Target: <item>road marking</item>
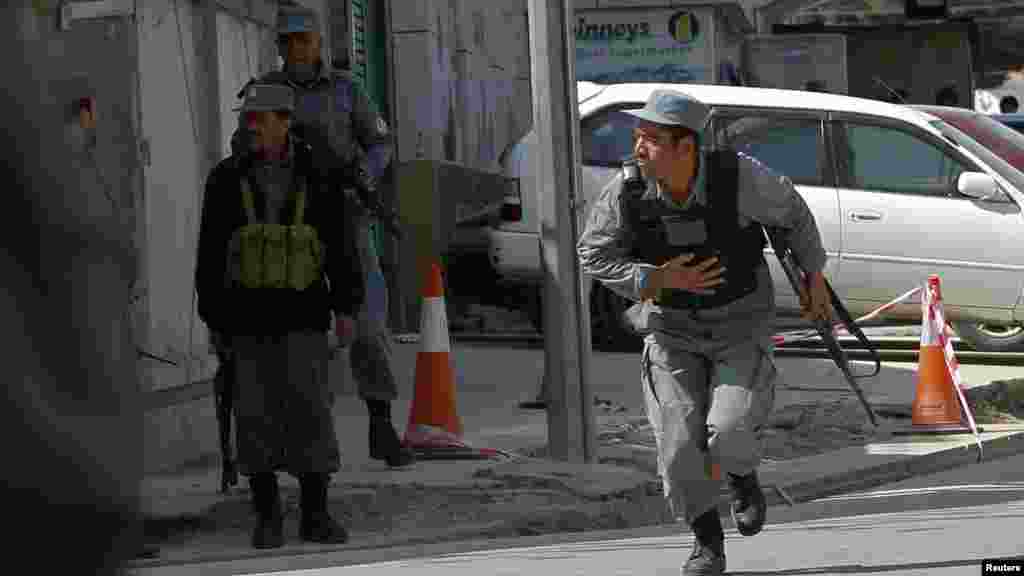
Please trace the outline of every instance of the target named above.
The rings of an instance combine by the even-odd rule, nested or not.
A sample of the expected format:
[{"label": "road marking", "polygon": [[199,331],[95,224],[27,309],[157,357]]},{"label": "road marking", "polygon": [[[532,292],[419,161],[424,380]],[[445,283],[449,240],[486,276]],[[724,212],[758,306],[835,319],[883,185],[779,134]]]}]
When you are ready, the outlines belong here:
[{"label": "road marking", "polygon": [[1001,493],[1024,492],[1024,482],[1012,482],[1008,483],[988,484],[968,484],[899,489],[880,490],[842,495],[813,500],[812,502],[832,502],[871,499],[875,499],[954,492],[987,493]]}]

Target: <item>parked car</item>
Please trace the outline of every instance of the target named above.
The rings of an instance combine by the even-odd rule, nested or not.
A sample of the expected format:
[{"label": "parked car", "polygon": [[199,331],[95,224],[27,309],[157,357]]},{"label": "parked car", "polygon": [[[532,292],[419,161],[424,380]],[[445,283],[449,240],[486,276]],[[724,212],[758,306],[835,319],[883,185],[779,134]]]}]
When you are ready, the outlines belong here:
[{"label": "parked car", "polygon": [[926,112],[943,120],[959,129],[1007,162],[1019,170],[1024,171],[1024,135],[1014,130],[998,120],[998,117],[963,108],[935,106],[929,105],[910,105],[914,109]]},{"label": "parked car", "polygon": [[[988,121],[965,123],[973,132],[969,133],[938,117],[925,110],[918,110],[928,116],[931,123],[947,137],[955,141],[975,154],[990,166],[996,169],[1010,181],[1013,186],[1019,190],[1024,189],[1024,173],[1010,164],[1009,160],[1020,161],[1022,151],[1004,140],[996,146],[985,145],[981,138],[992,139],[993,135],[989,128],[992,124]],[[1021,342],[1024,337],[1024,325],[1019,321],[1006,323],[980,322],[965,321],[957,322],[957,332],[980,349],[994,351],[1015,351],[1024,349]],[[997,133],[1001,133],[1006,129],[996,123]]]},{"label": "parked car", "polygon": [[[622,110],[641,107],[653,89],[679,87],[712,107],[712,126],[716,142],[747,152],[791,179],[815,215],[829,259],[826,271],[841,298],[854,314],[862,314],[923,283],[929,274],[941,275],[948,317],[964,325],[1018,325],[1024,318],[1024,250],[1019,249],[1024,238],[1024,182],[1020,173],[988,152],[989,161],[983,160],[984,147],[942,132],[940,119],[904,106],[834,94],[711,85],[622,84],[602,86],[579,101],[584,212],[616,174],[622,158],[631,153],[631,134],[637,120]],[[529,134],[504,155],[506,175],[520,178],[519,210],[515,217],[488,231],[490,262],[501,281],[536,290],[542,281],[535,179],[531,167],[536,135]],[[628,303],[597,284],[590,291],[594,332],[608,341],[628,337],[620,314]],[[784,313],[798,311],[798,300],[774,256],[768,255],[779,309]],[[919,321],[920,305],[904,304],[887,313],[896,320]],[[991,348],[994,342],[967,331],[962,335],[981,348]],[[1024,348],[1024,334],[998,341],[1001,347]]]},{"label": "parked car", "polygon": [[998,114],[990,116],[994,119],[1010,127],[1019,132],[1024,133],[1024,113],[1017,113],[1013,114]]}]

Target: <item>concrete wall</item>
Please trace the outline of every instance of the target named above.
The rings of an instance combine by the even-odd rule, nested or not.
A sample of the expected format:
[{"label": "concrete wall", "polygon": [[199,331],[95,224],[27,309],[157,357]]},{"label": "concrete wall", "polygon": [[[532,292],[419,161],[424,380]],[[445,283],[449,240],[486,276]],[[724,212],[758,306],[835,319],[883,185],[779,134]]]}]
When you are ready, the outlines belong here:
[{"label": "concrete wall", "polygon": [[[195,2],[187,0],[156,0],[139,4],[137,23],[139,42],[139,111],[138,134],[148,152],[142,168],[143,217],[145,236],[142,277],[144,288],[139,306],[145,319],[137,337],[147,351],[177,365],[147,359],[142,361],[143,390],[164,392],[188,387],[213,375],[217,363],[209,349],[206,328],[195,311],[194,270],[203,192],[208,173],[229,151],[228,140],[237,124],[236,93],[247,80],[274,67],[277,56],[272,29],[277,6],[268,0],[253,2],[234,0]],[[147,415],[145,464],[147,470],[169,469],[210,454],[218,446],[211,397],[151,410]]]},{"label": "concrete wall", "polygon": [[497,170],[499,154],[528,130],[533,108],[530,100],[528,23],[525,0],[491,3],[468,0],[403,0],[401,7],[393,2],[391,15],[395,110],[396,114],[397,160],[403,162],[418,158],[452,161],[472,169]]}]

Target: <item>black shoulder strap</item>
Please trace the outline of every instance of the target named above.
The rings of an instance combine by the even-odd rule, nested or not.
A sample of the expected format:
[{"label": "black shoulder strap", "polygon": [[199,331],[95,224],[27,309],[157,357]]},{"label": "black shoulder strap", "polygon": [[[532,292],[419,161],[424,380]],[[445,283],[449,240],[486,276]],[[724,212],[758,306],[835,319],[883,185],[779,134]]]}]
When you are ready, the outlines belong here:
[{"label": "black shoulder strap", "polygon": [[739,228],[738,203],[738,178],[739,164],[737,152],[730,149],[716,149],[706,154],[705,159],[707,163],[705,181],[710,217],[713,221],[712,230],[722,234],[724,239],[728,239]]}]

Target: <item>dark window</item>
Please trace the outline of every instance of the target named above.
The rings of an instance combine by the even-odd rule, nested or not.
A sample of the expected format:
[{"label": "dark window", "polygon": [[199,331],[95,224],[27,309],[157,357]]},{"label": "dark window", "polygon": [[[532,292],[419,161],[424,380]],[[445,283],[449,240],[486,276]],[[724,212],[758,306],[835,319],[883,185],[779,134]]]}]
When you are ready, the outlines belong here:
[{"label": "dark window", "polygon": [[797,185],[820,186],[824,183],[820,120],[810,118],[795,118],[766,115],[724,116],[717,123],[718,142],[755,158],[773,170],[788,177]]},{"label": "dark window", "polygon": [[843,129],[847,146],[843,187],[847,188],[935,196],[950,196],[955,188],[954,184],[960,173],[969,170],[940,147],[905,131],[888,127],[847,123]]}]

